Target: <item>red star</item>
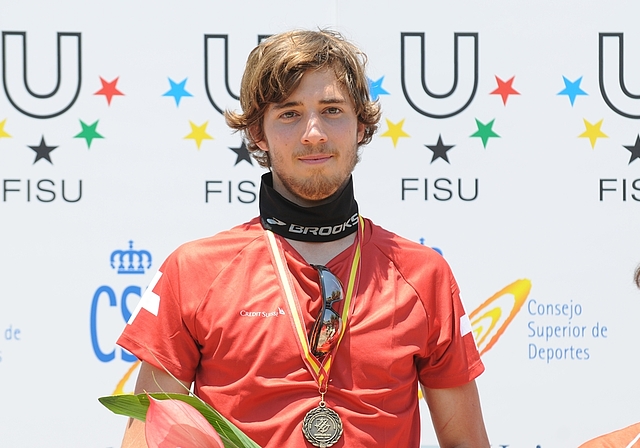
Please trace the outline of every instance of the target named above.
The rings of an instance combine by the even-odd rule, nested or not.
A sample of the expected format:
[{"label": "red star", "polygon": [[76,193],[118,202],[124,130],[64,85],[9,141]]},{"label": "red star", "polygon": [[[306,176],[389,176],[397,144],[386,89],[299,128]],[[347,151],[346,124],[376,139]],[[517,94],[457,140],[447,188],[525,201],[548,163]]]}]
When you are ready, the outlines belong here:
[{"label": "red star", "polygon": [[506,82],[502,80],[497,76],[495,76],[498,86],[495,90],[489,94],[497,94],[501,95],[504,104],[505,106],[509,95],[519,95],[521,94],[512,87],[515,76],[514,76],[507,81]]},{"label": "red star", "polygon": [[124,96],[124,94],[117,89],[116,85],[120,77],[116,77],[113,81],[109,82],[105,81],[101,76],[100,80],[102,84],[102,88],[93,94],[96,95],[105,95],[109,106],[113,96],[119,95]]}]

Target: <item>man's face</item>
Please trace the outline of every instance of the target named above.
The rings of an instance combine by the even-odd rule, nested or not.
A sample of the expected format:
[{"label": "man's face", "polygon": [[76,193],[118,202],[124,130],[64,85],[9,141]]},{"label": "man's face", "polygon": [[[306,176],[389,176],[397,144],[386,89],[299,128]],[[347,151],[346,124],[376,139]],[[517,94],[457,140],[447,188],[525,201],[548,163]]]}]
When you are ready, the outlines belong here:
[{"label": "man's face", "polygon": [[304,206],[312,205],[317,201],[321,201],[334,193],[345,183],[357,162],[357,148],[364,135],[365,126],[358,122],[352,99],[344,87],[337,81],[333,70],[325,69],[319,71],[306,71],[298,88],[282,103],[269,105],[265,114],[263,124],[264,139],[256,144],[259,148],[269,153],[274,182],[274,188],[287,199]]}]

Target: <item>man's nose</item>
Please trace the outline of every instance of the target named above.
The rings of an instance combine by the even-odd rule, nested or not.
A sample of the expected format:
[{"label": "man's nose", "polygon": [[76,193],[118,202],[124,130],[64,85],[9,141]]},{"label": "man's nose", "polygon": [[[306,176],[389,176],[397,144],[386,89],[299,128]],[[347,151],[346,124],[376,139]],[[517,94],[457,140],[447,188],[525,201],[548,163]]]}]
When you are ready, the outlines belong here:
[{"label": "man's nose", "polygon": [[312,114],[309,118],[307,122],[305,131],[302,137],[302,143],[304,144],[317,145],[315,144],[325,143],[327,140],[327,136],[324,130],[321,118],[315,114]]}]

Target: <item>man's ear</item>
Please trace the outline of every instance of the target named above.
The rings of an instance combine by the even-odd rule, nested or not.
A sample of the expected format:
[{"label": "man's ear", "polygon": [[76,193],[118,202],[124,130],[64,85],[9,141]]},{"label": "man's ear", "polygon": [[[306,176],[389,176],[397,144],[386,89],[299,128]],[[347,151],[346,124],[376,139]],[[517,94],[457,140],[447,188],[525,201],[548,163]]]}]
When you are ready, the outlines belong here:
[{"label": "man's ear", "polygon": [[253,140],[260,150],[265,151],[269,151],[267,142],[266,142],[263,137],[260,141],[255,137],[259,134],[257,125],[253,125],[248,130],[252,140]]},{"label": "man's ear", "polygon": [[358,144],[360,144],[364,138],[365,134],[365,129],[366,127],[364,123],[358,122],[357,131],[357,140]]},{"label": "man's ear", "polygon": [[266,152],[270,150],[269,149],[268,146],[264,140],[260,140],[262,141],[255,142],[259,149]]}]

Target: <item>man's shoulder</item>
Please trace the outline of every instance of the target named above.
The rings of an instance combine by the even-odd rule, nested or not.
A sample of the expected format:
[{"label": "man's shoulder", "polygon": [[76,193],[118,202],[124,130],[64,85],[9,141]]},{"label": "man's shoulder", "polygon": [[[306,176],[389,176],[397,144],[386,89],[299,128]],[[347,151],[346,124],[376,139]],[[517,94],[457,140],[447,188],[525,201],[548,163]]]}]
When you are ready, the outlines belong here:
[{"label": "man's shoulder", "polygon": [[173,259],[179,263],[218,263],[236,256],[253,243],[262,237],[264,231],[260,223],[259,218],[255,218],[250,221],[239,225],[211,236],[187,242],[181,245],[170,255],[169,259]]},{"label": "man's shoulder", "polygon": [[[378,226],[372,224],[370,240],[370,260],[376,259],[377,268],[392,269],[395,275],[412,288],[423,301],[435,300],[445,296],[450,297],[452,291],[457,288],[457,283],[449,263],[439,252],[430,247],[400,236],[395,233]],[[364,246],[363,251],[363,261],[365,258]]]},{"label": "man's shoulder", "polygon": [[417,242],[401,236],[368,220],[370,230],[367,242],[372,244],[379,250],[390,258],[396,260],[405,260],[409,261],[426,260],[432,261],[435,263],[446,263],[440,253],[434,249]]},{"label": "man's shoulder", "polygon": [[[453,283],[453,274],[448,263],[440,253],[432,248],[400,236],[393,232],[371,223],[368,241],[363,248],[363,257],[367,257],[372,260],[376,258],[380,262],[388,263],[406,281],[414,286],[431,282],[435,279],[441,280],[450,279]],[[364,251],[370,252],[365,256]]]}]

